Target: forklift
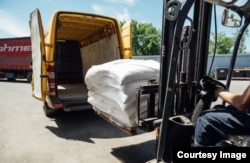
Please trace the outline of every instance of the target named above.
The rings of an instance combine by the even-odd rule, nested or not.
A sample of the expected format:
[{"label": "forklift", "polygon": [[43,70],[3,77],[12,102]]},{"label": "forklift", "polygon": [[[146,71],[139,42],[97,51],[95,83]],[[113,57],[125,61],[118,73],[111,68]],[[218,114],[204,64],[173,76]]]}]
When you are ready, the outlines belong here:
[{"label": "forklift", "polygon": [[[147,86],[141,86],[137,91],[138,99],[143,94],[149,94],[148,120],[138,118],[140,127],[150,126],[155,129],[158,133],[156,138],[157,142],[156,153],[156,158],[153,162],[172,162],[172,151],[173,147],[191,147],[193,142],[194,125],[201,111],[211,108],[211,104],[218,99],[213,93],[215,88],[221,86],[229,90],[233,71],[237,57],[241,39],[250,22],[250,0],[164,0],[163,4],[162,37],[162,48],[160,66],[160,78],[158,84],[152,79]],[[216,22],[212,22],[217,17],[216,9],[219,5],[223,9],[221,22],[223,26],[240,29],[235,41],[226,81],[225,85],[211,76],[211,69],[212,65],[208,65],[208,56],[209,42],[211,34],[212,24],[215,24],[213,28],[217,29]],[[237,146],[245,146],[240,142],[245,142],[249,146],[250,138],[249,134],[244,137],[240,136],[233,136],[230,140]],[[159,93],[158,106],[157,112],[154,106],[156,93]],[[226,105],[224,101],[222,105]],[[138,105],[141,103],[138,100]],[[215,44],[214,50],[217,45]]]}]

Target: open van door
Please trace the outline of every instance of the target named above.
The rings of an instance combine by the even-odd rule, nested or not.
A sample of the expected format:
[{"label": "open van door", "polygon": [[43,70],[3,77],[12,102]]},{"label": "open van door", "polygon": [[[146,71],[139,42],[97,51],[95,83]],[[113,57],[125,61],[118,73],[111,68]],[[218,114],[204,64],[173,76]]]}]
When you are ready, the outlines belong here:
[{"label": "open van door", "polygon": [[46,60],[45,53],[45,47],[44,34],[43,27],[39,10],[37,9],[31,13],[30,16],[30,32],[31,36],[32,54],[32,69],[33,73],[32,82],[32,95],[36,98],[40,100],[45,101],[46,96],[46,92],[47,86],[46,88],[47,77],[45,61]]},{"label": "open van door", "polygon": [[123,25],[122,30],[123,47],[124,49],[122,50],[124,50],[123,54],[124,54],[123,58],[128,59],[130,59],[132,56],[132,36],[131,31],[132,33],[131,26],[131,22],[129,22],[131,21],[127,22]]}]

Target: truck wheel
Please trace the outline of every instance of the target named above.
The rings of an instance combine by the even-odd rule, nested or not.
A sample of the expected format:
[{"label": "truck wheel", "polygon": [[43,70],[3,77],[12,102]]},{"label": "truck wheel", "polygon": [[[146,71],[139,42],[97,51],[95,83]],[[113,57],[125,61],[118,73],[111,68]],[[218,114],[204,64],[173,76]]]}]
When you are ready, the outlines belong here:
[{"label": "truck wheel", "polygon": [[17,79],[13,78],[7,78],[8,81],[15,81]]},{"label": "truck wheel", "polygon": [[27,72],[26,78],[29,83],[31,83],[32,79],[32,72]]},{"label": "truck wheel", "polygon": [[44,102],[43,110],[44,110],[45,115],[49,118],[55,118],[56,116],[59,111],[51,108],[48,106],[47,102]]}]

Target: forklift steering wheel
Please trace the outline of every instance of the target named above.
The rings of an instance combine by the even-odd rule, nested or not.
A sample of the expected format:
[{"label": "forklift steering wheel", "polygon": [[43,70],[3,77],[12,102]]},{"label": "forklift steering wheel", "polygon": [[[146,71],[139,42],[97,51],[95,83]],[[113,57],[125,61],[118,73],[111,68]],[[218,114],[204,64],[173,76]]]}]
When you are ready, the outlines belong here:
[{"label": "forklift steering wheel", "polygon": [[191,115],[191,121],[194,123],[196,123],[197,120],[199,115],[203,109],[204,110],[210,108],[212,102],[217,100],[218,98],[219,97],[215,95],[214,91],[219,87],[224,87],[222,88],[227,89],[225,84],[222,83],[207,76],[206,76],[200,80],[200,85],[202,89],[205,93],[203,94],[202,95],[193,112]]},{"label": "forklift steering wheel", "polygon": [[223,83],[219,81],[213,79],[209,77],[206,76],[200,80],[200,85],[204,91],[214,91],[216,88],[221,87],[225,89],[227,89],[226,85]]}]

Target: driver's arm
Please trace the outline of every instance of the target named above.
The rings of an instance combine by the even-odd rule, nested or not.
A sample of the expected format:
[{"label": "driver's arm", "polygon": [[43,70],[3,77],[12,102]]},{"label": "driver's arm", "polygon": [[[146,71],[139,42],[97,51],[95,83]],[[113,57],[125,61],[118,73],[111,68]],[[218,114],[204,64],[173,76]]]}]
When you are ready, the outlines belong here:
[{"label": "driver's arm", "polygon": [[215,94],[221,98],[223,100],[233,106],[239,110],[244,111],[246,109],[250,109],[250,84],[241,95],[231,92],[226,91],[226,90],[221,87],[215,90]]}]

